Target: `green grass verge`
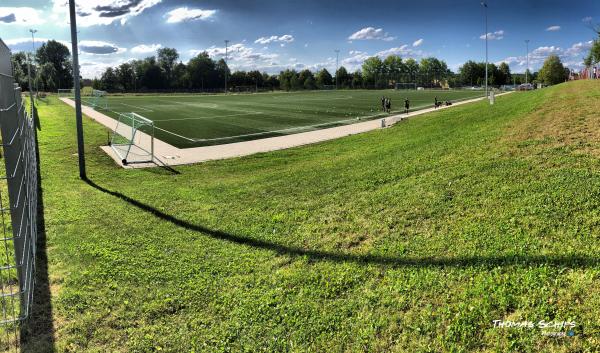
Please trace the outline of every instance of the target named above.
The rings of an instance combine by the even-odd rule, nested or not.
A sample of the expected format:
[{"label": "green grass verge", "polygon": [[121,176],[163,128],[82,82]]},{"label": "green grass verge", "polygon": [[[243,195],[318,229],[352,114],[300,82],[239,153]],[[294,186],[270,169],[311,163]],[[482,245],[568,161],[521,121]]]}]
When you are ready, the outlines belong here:
[{"label": "green grass verge", "polygon": [[[85,119],[86,154],[90,184],[78,180],[73,110],[53,99],[40,104],[41,123],[40,142],[54,337],[35,336],[29,349],[43,351],[53,344],[59,352],[154,352],[304,351],[483,352],[593,352],[600,344],[598,316],[600,309],[600,196],[600,164],[594,153],[600,150],[597,140],[577,136],[597,120],[599,86],[593,82],[580,82],[527,93],[518,93],[498,98],[494,107],[482,102],[425,115],[386,129],[310,146],[230,160],[176,168],[178,175],[162,169],[121,170],[97,147],[105,142],[106,129]],[[553,338],[543,336],[540,329],[494,329],[493,320],[576,321],[575,337]]]},{"label": "green grass verge", "polygon": [[341,90],[337,91],[315,91],[287,93],[283,92],[252,94],[214,95],[141,95],[108,96],[108,109],[99,110],[118,120],[119,113],[135,112],[155,122],[157,138],[180,148],[184,148],[229,143],[290,134],[352,123],[389,115],[381,112],[380,101],[382,96],[390,97],[393,104],[393,111],[398,112],[404,109],[404,99],[410,99],[411,111],[433,106],[435,96],[442,101],[456,101],[483,96],[481,91],[453,91]]}]

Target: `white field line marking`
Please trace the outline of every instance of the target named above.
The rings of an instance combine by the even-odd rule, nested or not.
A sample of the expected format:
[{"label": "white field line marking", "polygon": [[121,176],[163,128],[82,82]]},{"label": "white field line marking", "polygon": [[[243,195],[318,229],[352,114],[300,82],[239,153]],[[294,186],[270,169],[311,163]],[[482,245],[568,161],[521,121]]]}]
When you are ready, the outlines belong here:
[{"label": "white field line marking", "polygon": [[164,132],[180,138],[187,140],[191,142],[195,142],[197,140],[189,138],[172,132],[161,128],[156,126],[155,125],[155,129],[156,129],[160,130]]},{"label": "white field line marking", "polygon": [[[161,128],[155,125],[154,128],[160,130],[164,132],[175,136],[189,141],[194,142],[195,140],[172,132]],[[113,110],[109,109],[106,109],[109,111],[118,115],[124,114]],[[115,120],[112,116],[111,118],[114,120]],[[156,123],[156,121],[152,121],[155,123]]]},{"label": "white field line marking", "polygon": [[137,106],[124,103],[120,102],[115,102],[117,103],[126,106],[141,109],[147,112],[154,112],[154,110],[142,107]]},{"label": "white field line marking", "polygon": [[226,115],[210,116],[206,117],[188,118],[166,119],[168,120],[157,120],[157,122],[164,122],[177,121],[198,120],[207,120],[215,118],[233,117],[238,116],[252,115],[263,114],[262,112],[247,111],[246,113],[234,114]]}]

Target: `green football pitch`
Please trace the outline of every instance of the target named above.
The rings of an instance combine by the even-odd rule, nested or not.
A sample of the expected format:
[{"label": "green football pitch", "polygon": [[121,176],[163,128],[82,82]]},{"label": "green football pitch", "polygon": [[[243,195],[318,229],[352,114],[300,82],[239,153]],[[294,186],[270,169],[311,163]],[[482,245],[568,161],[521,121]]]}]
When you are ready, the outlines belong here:
[{"label": "green football pitch", "polygon": [[403,111],[404,99],[409,98],[411,111],[432,107],[436,95],[440,101],[450,100],[454,102],[483,96],[482,91],[459,91],[342,90],[338,91],[316,91],[292,93],[269,93],[229,95],[138,95],[108,96],[108,109],[97,109],[117,120],[120,113],[134,112],[153,121],[155,125],[155,137],[179,148],[185,148],[230,143],[291,134],[353,123],[388,116],[381,111],[381,96],[390,97],[392,104],[392,113]]}]

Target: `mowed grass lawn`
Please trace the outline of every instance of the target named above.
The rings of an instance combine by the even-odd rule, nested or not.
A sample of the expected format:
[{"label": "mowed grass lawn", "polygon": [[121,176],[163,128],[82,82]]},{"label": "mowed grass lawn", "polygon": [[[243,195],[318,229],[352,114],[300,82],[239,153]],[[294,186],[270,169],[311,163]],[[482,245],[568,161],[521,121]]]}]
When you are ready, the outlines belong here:
[{"label": "mowed grass lawn", "polygon": [[[25,348],[31,351],[88,352],[527,352],[596,352],[600,344],[600,119],[600,84],[589,81],[565,84],[542,90],[499,97],[494,107],[482,102],[428,114],[386,129],[301,148],[176,168],[176,174],[163,169],[122,170],[98,148],[106,139],[106,130],[88,119],[84,122],[89,183],[78,179],[73,110],[55,99],[39,105],[41,119],[40,148],[51,305],[36,307],[37,321]],[[574,337],[544,337],[540,328],[494,328],[493,320],[575,321]],[[37,289],[44,291],[43,276]]]},{"label": "mowed grass lawn", "polygon": [[442,101],[450,100],[455,101],[483,96],[482,91],[450,91],[382,90],[378,91],[360,90],[341,90],[339,91],[311,91],[307,92],[216,95],[139,95],[109,96],[108,101],[108,110],[99,110],[118,120],[118,113],[135,112],[155,122],[157,138],[180,148],[184,148],[229,143],[290,134],[352,123],[387,115],[381,111],[381,97],[386,96],[392,100],[392,111],[397,112],[403,111],[405,98],[409,99],[412,111],[433,106],[435,97]]}]

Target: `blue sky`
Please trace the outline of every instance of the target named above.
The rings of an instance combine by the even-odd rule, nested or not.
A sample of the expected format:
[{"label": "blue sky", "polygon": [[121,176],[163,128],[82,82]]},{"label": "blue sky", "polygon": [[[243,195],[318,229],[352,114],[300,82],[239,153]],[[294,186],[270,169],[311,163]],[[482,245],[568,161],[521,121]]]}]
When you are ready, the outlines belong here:
[{"label": "blue sky", "polygon": [[[354,71],[368,56],[393,54],[417,59],[427,56],[435,56],[446,61],[454,71],[467,60],[485,60],[483,8],[478,0],[356,1],[274,0],[78,0],[78,18],[82,71],[84,77],[95,77],[108,66],[151,55],[158,47],[175,47],[185,62],[198,52],[206,50],[215,58],[224,56],[224,39],[230,40],[230,68],[235,69],[256,69],[273,73],[288,68],[317,70],[324,67],[334,71],[336,63],[335,49],[339,50],[339,63]],[[545,57],[557,53],[569,67],[578,69],[595,35],[587,23],[600,21],[600,2],[596,0],[559,1],[555,0],[488,0],[490,62],[506,61],[514,72],[525,71],[526,39],[530,39],[530,65],[534,70],[540,67]],[[49,38],[59,40],[70,46],[70,36],[67,14],[67,0],[0,0],[0,36],[14,51],[31,49],[30,28],[38,29],[36,47]]]}]

